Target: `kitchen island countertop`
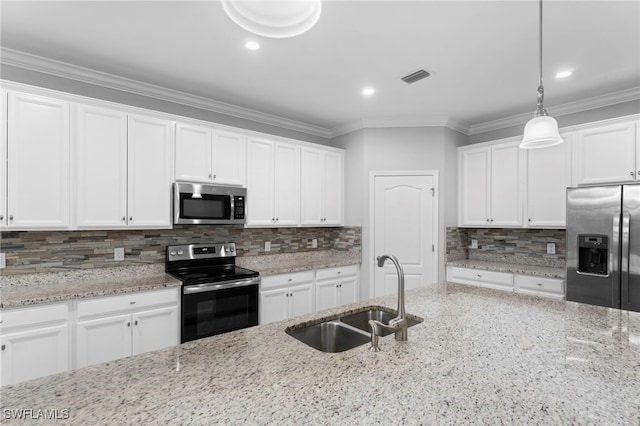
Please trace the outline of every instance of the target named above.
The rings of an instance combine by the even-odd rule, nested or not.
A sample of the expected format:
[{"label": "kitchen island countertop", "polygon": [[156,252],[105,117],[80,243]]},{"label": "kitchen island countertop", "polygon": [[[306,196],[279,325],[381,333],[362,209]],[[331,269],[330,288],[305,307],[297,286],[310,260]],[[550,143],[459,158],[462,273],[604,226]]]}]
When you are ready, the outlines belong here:
[{"label": "kitchen island countertop", "polygon": [[179,346],[2,388],[1,409],[7,425],[16,423],[13,409],[67,410],[69,424],[204,424],[315,424],[319,425],[388,424],[595,424],[638,425],[640,418],[640,314],[636,313],[529,296],[445,282],[406,292],[407,312],[421,316],[426,321],[409,329],[409,342],[396,342],[392,335],[380,339],[381,353],[370,353],[366,344],[338,354],[322,353],[287,335],[283,330],[289,326],[371,304],[395,308],[396,296],[384,297],[268,325],[259,326],[191,342]]}]

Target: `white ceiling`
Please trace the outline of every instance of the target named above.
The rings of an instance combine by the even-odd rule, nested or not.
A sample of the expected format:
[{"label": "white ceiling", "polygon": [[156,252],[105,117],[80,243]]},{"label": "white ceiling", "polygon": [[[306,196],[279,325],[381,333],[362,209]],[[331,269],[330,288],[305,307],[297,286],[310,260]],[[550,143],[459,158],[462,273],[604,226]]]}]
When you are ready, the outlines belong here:
[{"label": "white ceiling", "polygon": [[[270,39],[253,36],[228,19],[218,1],[70,1],[1,1],[1,45],[6,56],[8,49],[38,56],[313,125],[332,134],[367,123],[425,123],[444,119],[466,129],[506,117],[534,113],[538,75],[538,1],[325,1],[318,25],[303,35],[288,39]],[[623,99],[638,98],[640,83],[640,1],[544,1],[544,43],[545,105],[551,114],[555,107],[618,93]],[[422,68],[432,73],[429,78],[408,86],[400,77]],[[262,43],[260,51],[248,51],[243,44],[250,39]],[[554,77],[556,71],[571,69],[574,75],[562,81]],[[360,92],[366,84],[376,88],[375,96],[364,98]]]}]

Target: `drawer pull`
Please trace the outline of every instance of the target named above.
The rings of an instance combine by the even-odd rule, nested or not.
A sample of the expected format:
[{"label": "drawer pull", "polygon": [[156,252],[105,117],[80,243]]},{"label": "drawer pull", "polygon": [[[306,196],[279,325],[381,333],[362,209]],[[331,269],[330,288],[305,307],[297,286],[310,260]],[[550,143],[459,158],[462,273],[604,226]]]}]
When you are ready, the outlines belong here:
[{"label": "drawer pull", "polygon": [[1,347],[1,350],[5,350],[6,349],[6,345],[3,344]]},{"label": "drawer pull", "polygon": [[130,304],[132,305],[136,304],[136,301],[131,301]]},{"label": "drawer pull", "polygon": [[542,285],[543,284],[539,282],[535,284],[538,286],[541,287]]}]

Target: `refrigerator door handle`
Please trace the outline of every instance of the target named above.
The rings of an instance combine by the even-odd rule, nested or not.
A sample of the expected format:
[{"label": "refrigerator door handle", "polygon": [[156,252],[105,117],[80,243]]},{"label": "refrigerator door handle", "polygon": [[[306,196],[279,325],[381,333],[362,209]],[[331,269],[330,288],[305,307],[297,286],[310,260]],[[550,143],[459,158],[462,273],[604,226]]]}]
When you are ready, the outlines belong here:
[{"label": "refrigerator door handle", "polygon": [[[620,255],[617,249],[621,248],[620,247],[620,226],[621,212],[617,211],[613,216],[613,220],[612,239],[609,252],[609,269],[612,273],[619,272],[620,262]],[[619,278],[615,278],[616,282],[620,279]]]},{"label": "refrigerator door handle", "polygon": [[[622,211],[621,244],[620,268],[621,284],[621,291],[627,293],[629,284],[629,274],[630,238],[630,215],[629,211]],[[622,294],[621,297],[623,301],[627,300],[628,294]]]}]

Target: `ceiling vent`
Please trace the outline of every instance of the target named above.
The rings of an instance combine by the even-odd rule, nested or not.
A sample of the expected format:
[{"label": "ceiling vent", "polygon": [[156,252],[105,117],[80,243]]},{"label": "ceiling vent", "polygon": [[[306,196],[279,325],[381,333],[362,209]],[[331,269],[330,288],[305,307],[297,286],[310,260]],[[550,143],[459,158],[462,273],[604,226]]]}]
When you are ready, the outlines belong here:
[{"label": "ceiling vent", "polygon": [[411,84],[430,76],[430,73],[422,69],[403,77],[402,76],[402,80],[408,84]]}]

